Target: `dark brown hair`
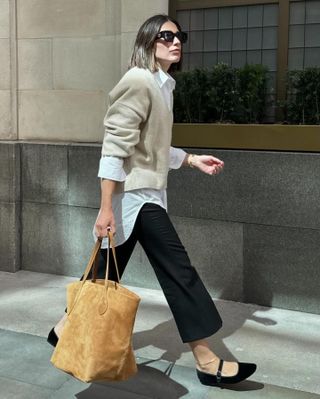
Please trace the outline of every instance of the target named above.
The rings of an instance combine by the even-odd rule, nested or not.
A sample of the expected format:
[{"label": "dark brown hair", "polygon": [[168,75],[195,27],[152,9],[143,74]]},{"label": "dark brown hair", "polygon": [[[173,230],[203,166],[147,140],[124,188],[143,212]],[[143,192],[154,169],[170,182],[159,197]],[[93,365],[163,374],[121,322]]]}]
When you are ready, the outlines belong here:
[{"label": "dark brown hair", "polygon": [[[156,39],[156,36],[159,32],[162,26],[165,22],[170,21],[174,23],[177,27],[179,31],[181,31],[181,27],[179,23],[174,19],[167,15],[163,14],[159,14],[151,17],[145,21],[142,25],[139,30],[136,38],[132,55],[130,63],[129,68],[136,66],[140,68],[148,69],[152,72],[158,71],[159,66],[155,57],[155,52],[154,43]],[[168,72],[181,69],[182,53],[181,51],[181,57],[178,63],[172,64]]]}]

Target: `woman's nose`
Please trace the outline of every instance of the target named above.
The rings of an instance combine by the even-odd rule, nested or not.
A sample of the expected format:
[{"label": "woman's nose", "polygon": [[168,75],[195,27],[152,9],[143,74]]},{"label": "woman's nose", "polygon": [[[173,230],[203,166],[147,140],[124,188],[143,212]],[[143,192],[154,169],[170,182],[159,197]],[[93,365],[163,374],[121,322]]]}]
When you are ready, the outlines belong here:
[{"label": "woman's nose", "polygon": [[175,36],[173,42],[173,44],[177,44],[181,45],[181,43],[179,39]]}]

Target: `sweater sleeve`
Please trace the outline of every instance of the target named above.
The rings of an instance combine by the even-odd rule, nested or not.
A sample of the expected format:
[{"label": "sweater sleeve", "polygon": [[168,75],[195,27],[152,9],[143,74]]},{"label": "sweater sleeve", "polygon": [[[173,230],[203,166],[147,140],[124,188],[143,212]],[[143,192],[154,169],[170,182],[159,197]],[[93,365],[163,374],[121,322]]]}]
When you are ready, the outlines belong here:
[{"label": "sweater sleeve", "polygon": [[150,90],[146,79],[141,72],[138,74],[131,73],[125,76],[111,92],[109,96],[110,105],[104,119],[105,133],[102,151],[102,156],[112,156],[122,158],[130,157],[134,152],[135,145],[139,143],[141,126],[147,119],[151,105]]}]

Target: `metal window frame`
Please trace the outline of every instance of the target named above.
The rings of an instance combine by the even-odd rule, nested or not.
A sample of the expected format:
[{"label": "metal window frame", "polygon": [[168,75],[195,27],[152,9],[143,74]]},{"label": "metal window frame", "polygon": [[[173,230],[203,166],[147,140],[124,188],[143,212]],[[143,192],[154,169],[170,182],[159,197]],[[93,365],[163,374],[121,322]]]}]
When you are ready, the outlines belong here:
[{"label": "metal window frame", "polygon": [[[169,14],[175,18],[177,10],[189,10],[203,8],[225,7],[234,6],[270,4],[279,4],[278,40],[277,59],[277,78],[276,97],[277,101],[281,101],[285,100],[286,94],[286,85],[285,78],[288,67],[289,28],[290,0],[169,0]],[[281,117],[279,108],[277,111],[277,116]]]}]

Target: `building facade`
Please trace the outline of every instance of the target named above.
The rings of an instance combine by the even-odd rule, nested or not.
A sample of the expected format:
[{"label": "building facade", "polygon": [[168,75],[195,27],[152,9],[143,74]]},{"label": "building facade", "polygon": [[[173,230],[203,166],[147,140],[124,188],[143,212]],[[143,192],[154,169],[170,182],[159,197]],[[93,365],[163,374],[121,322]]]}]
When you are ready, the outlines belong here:
[{"label": "building facade", "polygon": [[[0,0],[0,260],[0,271],[14,272],[20,269],[77,276],[81,274],[92,245],[92,228],[99,206],[99,183],[97,177],[107,93],[126,70],[137,29],[146,18],[156,13],[172,13],[190,34],[184,67],[209,66],[220,60],[239,66],[246,62],[264,62],[270,67],[278,98],[284,95],[283,78],[286,68],[303,68],[319,61],[319,0],[302,2],[238,0],[175,1],[155,0]],[[226,165],[224,173],[216,178],[206,176],[187,169],[170,173],[168,190],[169,211],[193,262],[205,280],[211,294],[222,298],[319,313],[320,296],[318,288],[320,248],[320,221],[319,188],[320,158],[318,153],[310,153],[208,149],[186,149],[191,152],[211,153],[223,159]],[[159,287],[142,249],[137,246],[124,282],[152,288]]]}]

